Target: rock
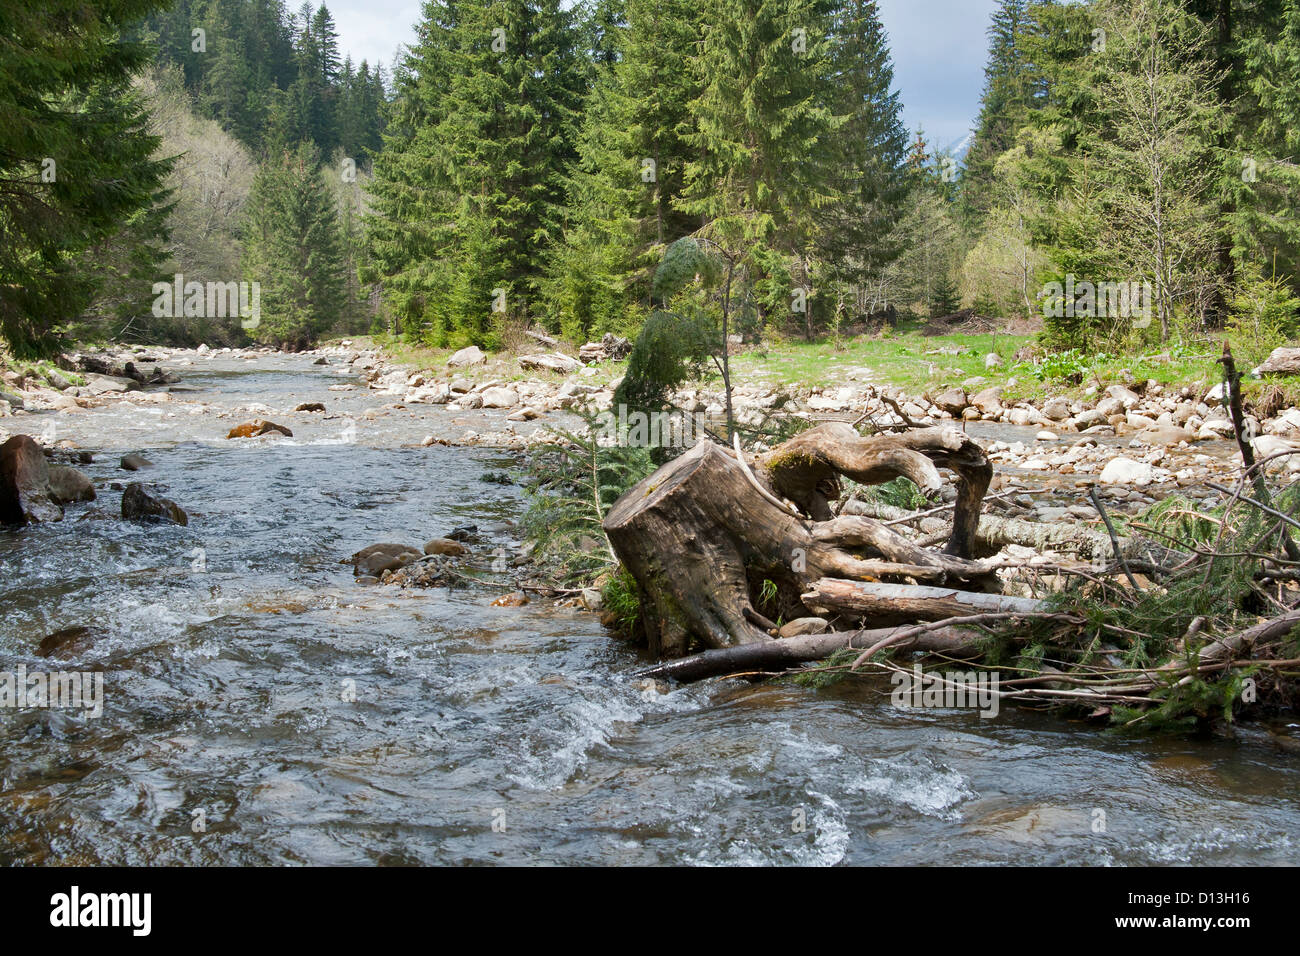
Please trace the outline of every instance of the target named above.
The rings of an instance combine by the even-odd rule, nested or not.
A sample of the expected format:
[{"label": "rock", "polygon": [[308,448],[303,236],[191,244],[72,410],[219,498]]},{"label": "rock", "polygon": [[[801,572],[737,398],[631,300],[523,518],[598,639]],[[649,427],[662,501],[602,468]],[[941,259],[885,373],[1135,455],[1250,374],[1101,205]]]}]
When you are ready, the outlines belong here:
[{"label": "rock", "polygon": [[[405,565],[397,569],[382,571],[378,583],[406,588],[411,587],[430,587],[442,584],[446,575],[446,567],[437,560],[425,560]],[[373,576],[358,576],[359,583],[371,583],[375,580]]]},{"label": "rock", "polygon": [[479,394],[484,408],[511,408],[519,403],[519,395],[514,389],[498,386],[494,386],[485,389]]},{"label": "rock", "polygon": [[515,421],[517,422],[535,420],[541,414],[537,410],[531,407],[524,407],[514,412],[507,417],[507,421]]},{"label": "rock", "polygon": [[1036,435],[1036,440],[1043,441],[1054,441],[1059,439],[1059,435],[1049,430],[1041,430]]},{"label": "rock", "polygon": [[517,607],[525,605],[529,603],[529,599],[523,591],[515,591],[498,598],[491,602],[491,606],[508,607]]},{"label": "rock", "polygon": [[405,395],[405,401],[409,403],[446,404],[450,397],[450,390],[446,384],[440,383],[434,383],[414,388]]},{"label": "rock", "polygon": [[1171,424],[1161,424],[1157,423],[1140,430],[1135,437],[1139,441],[1149,445],[1176,445],[1184,441],[1191,443],[1196,440],[1196,436],[1187,430]]},{"label": "rock", "polygon": [[122,393],[141,389],[141,384],[133,378],[93,373],[85,373],[86,387],[92,395],[99,395],[113,393]]},{"label": "rock", "polygon": [[311,364],[319,366],[328,365],[328,359],[322,355]]},{"label": "rock", "polygon": [[294,409],[295,412],[318,412],[322,413],[326,411],[324,404],[319,402],[310,402],[297,405]]},{"label": "rock", "polygon": [[59,370],[55,368],[49,368],[45,373],[46,380],[52,388],[61,391],[74,387],[76,384],[72,379],[65,375]]},{"label": "rock", "polygon": [[594,588],[583,588],[581,592],[581,600],[584,606],[588,611],[597,612],[601,611],[604,606],[603,597],[600,591]]},{"label": "rock", "polygon": [[448,538],[434,538],[426,543],[423,548],[423,554],[428,555],[445,555],[458,556],[467,553],[464,545],[458,541]]},{"label": "rock", "polygon": [[1151,465],[1125,457],[1118,457],[1109,461],[1103,469],[1099,477],[1099,481],[1104,484],[1115,484],[1143,486],[1151,483],[1155,478],[1154,470]]},{"label": "rock", "polygon": [[[1250,443],[1257,457],[1261,459],[1285,452],[1292,452],[1300,449],[1300,444],[1271,435],[1261,435],[1252,439]],[[1281,463],[1286,464],[1295,459],[1278,459]]]},{"label": "rock", "polygon": [[941,393],[932,400],[934,405],[954,416],[960,416],[963,410],[971,403],[964,389],[960,388],[950,388]]},{"label": "rock", "polygon": [[354,565],[354,575],[379,577],[386,571],[392,571],[402,568],[423,556],[422,551],[415,547],[397,543],[378,543],[362,549],[352,555],[350,561]]},{"label": "rock", "polygon": [[162,496],[150,485],[134,482],[127,486],[123,494],[121,510],[123,519],[144,522],[167,522],[182,525],[188,525],[188,516],[176,503]]},{"label": "rock", "polygon": [[51,496],[59,503],[65,505],[73,502],[94,500],[96,496],[94,486],[89,477],[77,469],[66,465],[50,465],[49,470],[49,487]]},{"label": "rock", "polygon": [[463,367],[486,364],[487,355],[476,346],[469,346],[458,351],[448,359],[447,365],[453,367]]},{"label": "rock", "polygon": [[74,657],[88,650],[93,646],[96,635],[86,626],[74,626],[50,633],[43,638],[36,651],[36,656],[45,658],[52,657],[63,659]]},{"label": "rock", "polygon": [[794,619],[786,623],[779,628],[777,634],[778,638],[787,638],[804,635],[824,633],[829,630],[830,625],[827,621],[819,617],[805,617]]},{"label": "rock", "polygon": [[292,431],[286,427],[266,420],[259,419],[234,427],[227,435],[227,439],[256,437],[273,432],[289,437],[293,435]]},{"label": "rock", "polygon": [[518,359],[519,365],[525,369],[543,369],[564,374],[572,373],[583,367],[583,363],[571,357],[558,352],[541,353],[522,356]]},{"label": "rock", "polygon": [[1059,422],[1067,420],[1070,416],[1070,404],[1067,398],[1061,397],[1054,397],[1046,402],[1042,408],[1042,414],[1048,419],[1055,422]]},{"label": "rock", "polygon": [[1205,440],[1211,440],[1219,438],[1231,438],[1235,436],[1235,431],[1232,422],[1224,417],[1206,421],[1201,426],[1197,435],[1198,439]]},{"label": "rock", "polygon": [[1268,374],[1289,375],[1300,374],[1300,348],[1277,347],[1257,369],[1260,375]]},{"label": "rock", "polygon": [[20,409],[24,407],[24,402],[23,398],[16,394],[0,390],[0,400],[8,403],[13,408]]},{"label": "rock", "polygon": [[131,453],[122,457],[120,461],[120,466],[123,470],[134,471],[140,470],[144,468],[153,467],[153,462],[136,453]]},{"label": "rock", "polygon": [[15,435],[0,446],[0,524],[23,525],[30,522],[57,521],[63,517],[63,510],[51,496],[49,466],[44,452],[38,443],[27,435]]},{"label": "rock", "polygon": [[989,353],[985,356],[984,363],[984,367],[989,370],[1003,368],[1004,362],[1000,355],[996,353]]},{"label": "rock", "polygon": [[463,542],[470,541],[476,537],[478,529],[476,525],[456,526],[444,536],[452,541]]},{"label": "rock", "polygon": [[1107,395],[1120,403],[1125,411],[1132,409],[1141,401],[1140,396],[1125,386],[1116,384],[1112,385],[1107,388]]},{"label": "rock", "polygon": [[970,403],[977,408],[986,416],[996,415],[1002,411],[1001,399],[1004,389],[1000,386],[993,386],[982,390],[970,398]]}]

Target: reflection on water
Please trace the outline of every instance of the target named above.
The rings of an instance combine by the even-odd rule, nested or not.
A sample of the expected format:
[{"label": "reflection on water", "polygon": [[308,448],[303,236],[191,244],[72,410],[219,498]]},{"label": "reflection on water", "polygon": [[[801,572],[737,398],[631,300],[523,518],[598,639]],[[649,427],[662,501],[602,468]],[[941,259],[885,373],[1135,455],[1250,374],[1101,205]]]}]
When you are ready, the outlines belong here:
[{"label": "reflection on water", "polygon": [[[248,413],[217,419],[178,403],[61,414],[59,433],[97,451],[96,483],[126,480],[116,458],[139,449],[158,465],[146,475],[191,512],[189,527],[141,528],[116,519],[119,493],[109,490],[59,524],[0,534],[0,651],[8,668],[48,669],[35,646],[51,630],[85,624],[98,636],[93,647],[59,666],[105,671],[106,713],[97,721],[64,711],[0,711],[0,861],[8,863],[798,863],[1295,863],[1300,814],[1295,758],[1228,743],[1115,738],[1059,719],[1008,710],[992,722],[970,713],[894,711],[885,682],[813,689],[725,682],[654,693],[628,679],[640,658],[604,633],[592,615],[535,602],[521,608],[492,607],[490,587],[414,591],[357,587],[341,558],[376,540],[420,542],[464,523],[479,525],[481,558],[510,543],[523,500],[517,488],[481,482],[483,472],[513,468],[513,458],[489,451],[416,446],[425,434],[452,434],[481,425],[440,408],[385,409],[371,422],[362,415],[392,398],[325,390],[340,378],[300,357],[199,364],[186,381],[207,390],[182,397],[232,409],[262,402],[295,438],[229,442],[220,437]],[[324,401],[334,418],[288,413],[298,401]],[[358,422],[356,445],[337,438],[346,419]],[[43,415],[11,421],[39,433]]]}]

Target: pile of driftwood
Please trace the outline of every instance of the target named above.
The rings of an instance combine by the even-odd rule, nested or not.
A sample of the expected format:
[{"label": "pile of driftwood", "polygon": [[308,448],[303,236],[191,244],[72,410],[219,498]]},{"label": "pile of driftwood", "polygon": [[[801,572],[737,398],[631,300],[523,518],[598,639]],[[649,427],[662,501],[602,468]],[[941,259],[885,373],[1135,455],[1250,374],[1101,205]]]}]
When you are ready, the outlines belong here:
[{"label": "pile of driftwood", "polygon": [[[1094,652],[1016,672],[1002,683],[1002,696],[1018,700],[1067,702],[1106,716],[1112,707],[1159,704],[1188,683],[1237,673],[1290,675],[1300,663],[1287,657],[1287,643],[1300,620],[1300,558],[1288,532],[1300,522],[1269,504],[1263,471],[1243,437],[1243,469],[1219,527],[1232,526],[1234,507],[1267,519],[1238,614],[1193,620],[1157,660],[1125,665],[1122,651],[1149,637],[1127,625],[1123,614],[1092,614],[1079,602],[1057,601],[1065,577],[1087,586],[1090,600],[1131,608],[1215,574],[1215,561],[1242,560],[1219,547],[1117,533],[1094,490],[1091,497],[1104,524],[1095,529],[1072,525],[1044,525],[980,513],[994,471],[979,445],[955,427],[925,428],[862,437],[848,422],[820,424],[758,457],[706,439],[629,490],[610,509],[603,524],[614,552],[636,582],[646,643],[664,661],[644,674],[684,681],[727,675],[775,674],[835,656],[839,669],[898,669],[900,652],[922,652],[980,667],[991,645],[1041,642],[1044,627],[1068,636],[1087,633]],[[957,484],[951,503],[911,512],[842,499],[842,479],[869,486],[905,476],[933,500],[944,487],[943,471]],[[1240,394],[1230,355],[1225,363],[1234,420],[1242,427]],[[941,535],[916,531],[949,510],[952,516]],[[1001,547],[1012,542],[1023,546],[1012,557]],[[1057,587],[1029,587],[1050,577]]]}]

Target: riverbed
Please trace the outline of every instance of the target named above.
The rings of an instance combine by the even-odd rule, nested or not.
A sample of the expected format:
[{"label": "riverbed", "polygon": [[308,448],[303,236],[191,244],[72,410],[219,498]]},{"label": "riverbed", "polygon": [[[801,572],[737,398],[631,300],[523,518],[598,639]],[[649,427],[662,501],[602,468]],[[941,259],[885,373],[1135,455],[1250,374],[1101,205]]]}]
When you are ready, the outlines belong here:
[{"label": "riverbed", "polygon": [[[68,439],[93,452],[98,501],[69,508],[65,521],[0,532],[0,650],[6,669],[103,671],[104,715],[41,709],[0,709],[0,864],[130,864],[1293,864],[1300,861],[1300,763],[1282,752],[1228,740],[1118,736],[1091,725],[1008,707],[991,720],[971,710],[895,709],[887,680],[844,682],[825,689],[725,681],[656,692],[630,676],[646,659],[604,631],[593,614],[536,599],[521,608],[492,606],[501,590],[482,585],[422,590],[355,584],[347,555],[379,540],[417,543],[474,524],[473,559],[515,552],[524,493],[483,477],[519,467],[510,453],[420,442],[504,425],[504,415],[427,406],[384,408],[392,397],[328,387],[360,381],[307,356],[269,355],[253,360],[218,357],[181,370],[186,388],[161,404],[132,398],[80,412],[46,412],[5,421],[9,429]],[[148,479],[189,512],[189,526],[135,526],[119,519],[120,483]],[[96,643],[65,662],[35,656],[42,636],[73,625],[93,628]],[[294,436],[227,441],[229,427],[255,417],[289,425]],[[136,475],[117,467],[125,453],[140,452],[156,466]],[[299,402],[323,402],[326,414],[291,412]]]}]

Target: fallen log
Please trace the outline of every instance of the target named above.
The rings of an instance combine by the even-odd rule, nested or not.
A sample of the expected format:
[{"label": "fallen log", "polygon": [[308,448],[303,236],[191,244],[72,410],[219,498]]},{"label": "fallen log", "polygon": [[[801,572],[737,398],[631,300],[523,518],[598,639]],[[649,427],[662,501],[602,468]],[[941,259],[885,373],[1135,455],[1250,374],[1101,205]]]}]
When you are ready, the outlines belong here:
[{"label": "fallen log", "polygon": [[885,623],[895,619],[911,621],[944,619],[972,613],[1038,612],[1047,609],[1043,601],[1003,595],[964,591],[955,589],[826,578],[817,582],[812,590],[802,595],[803,604],[818,613],[846,613],[878,623]]},{"label": "fallen log", "polygon": [[[684,683],[715,677],[759,671],[767,672],[788,670],[801,664],[821,660],[844,648],[865,649],[905,634],[911,628],[893,627],[872,629],[829,632],[704,651],[690,656],[664,662],[633,675],[641,678],[670,679]],[[911,636],[906,643],[907,650],[937,652],[958,657],[974,652],[979,634],[976,630],[954,627],[942,627]]]}]

